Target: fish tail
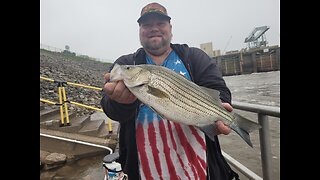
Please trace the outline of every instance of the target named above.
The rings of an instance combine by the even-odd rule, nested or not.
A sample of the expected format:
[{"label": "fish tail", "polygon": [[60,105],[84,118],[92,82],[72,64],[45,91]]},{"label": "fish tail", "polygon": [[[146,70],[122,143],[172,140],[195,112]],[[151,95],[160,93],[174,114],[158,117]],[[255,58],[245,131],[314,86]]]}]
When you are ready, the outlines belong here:
[{"label": "fish tail", "polygon": [[250,134],[252,131],[260,129],[261,127],[262,126],[257,123],[252,121],[238,114],[234,113],[234,115],[236,118],[233,123],[232,123],[228,126],[235,131],[249,146],[253,147],[252,143],[250,139]]}]

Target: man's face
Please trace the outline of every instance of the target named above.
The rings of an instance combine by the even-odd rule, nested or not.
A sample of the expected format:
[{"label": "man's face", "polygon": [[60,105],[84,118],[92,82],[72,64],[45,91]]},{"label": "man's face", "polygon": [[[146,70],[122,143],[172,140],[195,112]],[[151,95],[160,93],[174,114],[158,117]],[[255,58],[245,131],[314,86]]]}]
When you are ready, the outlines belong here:
[{"label": "man's face", "polygon": [[140,24],[140,41],[142,46],[148,50],[157,50],[163,48],[161,47],[169,46],[172,38],[172,26],[169,22],[169,21],[157,16],[150,16]]}]

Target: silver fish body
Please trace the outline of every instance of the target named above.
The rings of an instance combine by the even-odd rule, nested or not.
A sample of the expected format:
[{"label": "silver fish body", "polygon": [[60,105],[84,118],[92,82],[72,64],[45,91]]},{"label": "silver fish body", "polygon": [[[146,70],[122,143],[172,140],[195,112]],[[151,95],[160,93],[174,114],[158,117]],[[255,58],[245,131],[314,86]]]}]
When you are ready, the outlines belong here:
[{"label": "silver fish body", "polygon": [[252,142],[251,144],[249,133],[261,127],[260,125],[241,116],[235,113],[227,111],[221,104],[219,96],[219,91],[199,86],[198,85],[172,70],[162,66],[150,65],[145,64],[141,65],[121,65],[115,64],[115,65],[110,74],[110,81],[116,81],[123,80],[127,88],[143,103],[147,105],[151,108],[163,118],[176,122],[195,126],[202,130],[210,139],[214,140],[215,121],[221,120],[232,129],[236,132],[252,147]]}]

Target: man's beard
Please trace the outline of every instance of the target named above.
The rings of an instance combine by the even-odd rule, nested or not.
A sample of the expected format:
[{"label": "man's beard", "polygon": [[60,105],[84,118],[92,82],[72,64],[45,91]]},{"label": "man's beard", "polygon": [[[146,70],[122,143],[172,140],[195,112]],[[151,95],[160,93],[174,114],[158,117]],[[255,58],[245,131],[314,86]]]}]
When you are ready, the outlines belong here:
[{"label": "man's beard", "polygon": [[171,40],[171,37],[170,39],[166,39],[162,38],[161,42],[157,43],[150,42],[150,41],[141,42],[141,45],[145,48],[151,51],[153,50],[157,50],[162,48],[163,47],[164,47],[169,44],[170,44]]}]

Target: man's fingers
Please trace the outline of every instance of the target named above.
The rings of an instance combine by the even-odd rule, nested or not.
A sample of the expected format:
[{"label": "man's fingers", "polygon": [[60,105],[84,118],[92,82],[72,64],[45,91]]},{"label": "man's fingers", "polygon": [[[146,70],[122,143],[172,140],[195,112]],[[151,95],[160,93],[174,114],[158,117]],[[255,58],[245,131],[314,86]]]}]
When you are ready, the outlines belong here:
[{"label": "man's fingers", "polygon": [[216,125],[218,133],[220,132],[220,134],[228,135],[231,131],[230,127],[229,127],[222,122],[223,121],[218,120],[217,122],[216,120]]},{"label": "man's fingers", "polygon": [[114,90],[116,86],[116,82],[109,82],[111,83],[106,83],[104,86],[104,91],[107,95],[111,96],[109,95],[112,95]]},{"label": "man's fingers", "polygon": [[135,95],[130,92],[130,94],[128,98],[129,103],[130,102],[134,102],[137,98]]},{"label": "man's fingers", "polygon": [[233,111],[233,107],[228,103],[222,103],[222,105],[224,108],[230,112]]},{"label": "man's fingers", "polygon": [[105,81],[108,82],[110,79],[110,73],[106,73],[104,76]]},{"label": "man's fingers", "polygon": [[[104,85],[104,92],[112,99],[120,103],[128,104],[132,103],[137,99],[129,90],[125,85],[123,81],[119,81],[115,82],[109,82]],[[110,78],[109,77],[109,75],[105,75],[106,79]]]},{"label": "man's fingers", "polygon": [[112,94],[112,96],[120,98],[122,94],[126,89],[126,87],[123,82],[124,81],[118,81],[116,84],[116,85]]},{"label": "man's fingers", "polygon": [[120,99],[123,101],[128,101],[129,103],[130,99],[129,98],[132,93],[131,93],[127,88],[123,90],[122,93],[119,98]]}]

